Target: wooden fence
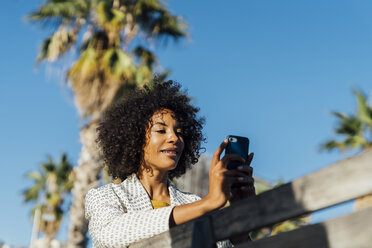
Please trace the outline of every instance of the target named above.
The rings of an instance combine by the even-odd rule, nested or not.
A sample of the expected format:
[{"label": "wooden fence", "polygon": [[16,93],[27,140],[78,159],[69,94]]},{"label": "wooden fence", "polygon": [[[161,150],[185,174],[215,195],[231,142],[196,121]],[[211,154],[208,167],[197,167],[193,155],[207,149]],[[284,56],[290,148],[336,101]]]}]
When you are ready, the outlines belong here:
[{"label": "wooden fence", "polygon": [[[372,193],[372,149],[357,156],[339,162],[313,173],[256,196],[241,201],[221,210],[215,211],[195,220],[173,228],[168,231],[148,239],[132,244],[129,248],[150,247],[178,248],[189,247],[214,247],[216,241],[223,240],[267,226],[342,203]],[[372,206],[365,209],[340,217],[320,223],[309,225],[289,232],[234,246],[239,248],[243,247],[256,248],[260,247],[277,248],[295,248],[299,247],[310,248],[332,247],[337,248],[349,247],[366,248],[372,248]]]}]

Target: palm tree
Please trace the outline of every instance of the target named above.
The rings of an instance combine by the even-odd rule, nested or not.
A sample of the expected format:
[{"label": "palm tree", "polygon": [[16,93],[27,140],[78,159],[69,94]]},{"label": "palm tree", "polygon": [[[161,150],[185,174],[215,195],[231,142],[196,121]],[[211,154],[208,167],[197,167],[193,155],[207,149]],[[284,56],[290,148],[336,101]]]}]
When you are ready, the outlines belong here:
[{"label": "palm tree", "polygon": [[[330,140],[322,144],[321,149],[324,150],[332,150],[337,149],[343,152],[347,150],[355,150],[359,152],[368,149],[372,147],[372,106],[368,104],[367,97],[362,91],[352,90],[357,99],[357,104],[356,113],[349,115],[344,114],[339,112],[332,112],[338,119],[337,125],[335,129],[335,133],[343,138],[339,141],[335,140]],[[372,195],[368,195],[357,199],[355,203],[355,208],[360,209],[368,206],[372,206]]]},{"label": "palm tree", "polygon": [[73,184],[73,177],[74,177],[72,164],[68,160],[66,154],[63,154],[58,164],[55,163],[52,157],[48,157],[48,160],[40,165],[40,170],[31,172],[27,174],[27,177],[33,181],[33,185],[29,189],[24,190],[23,194],[25,202],[33,202],[36,204],[31,212],[34,219],[36,210],[40,212],[42,217],[38,228],[40,232],[44,233],[47,244],[51,242],[57,233],[63,216],[64,211],[62,205],[66,195],[70,194]]},{"label": "palm tree", "polygon": [[[72,191],[74,198],[70,211],[70,221],[68,247],[85,247],[87,242],[86,234],[87,230],[87,224],[84,217],[84,197],[89,189],[98,185],[98,179],[103,167],[102,159],[95,144],[97,123],[100,119],[103,111],[112,104],[124,97],[131,90],[150,82],[159,63],[155,55],[149,47],[172,38],[176,40],[186,36],[186,24],[177,16],[172,15],[160,0],[48,0],[34,12],[29,15],[30,20],[54,27],[54,32],[42,44],[38,59],[38,63],[43,61],[54,62],[70,51],[77,50],[77,58],[66,73],[67,80],[73,91],[76,105],[83,120],[89,122],[81,130],[80,137],[82,144],[82,148],[76,172],[76,180]],[[158,72],[161,78],[166,78],[168,71]]]}]

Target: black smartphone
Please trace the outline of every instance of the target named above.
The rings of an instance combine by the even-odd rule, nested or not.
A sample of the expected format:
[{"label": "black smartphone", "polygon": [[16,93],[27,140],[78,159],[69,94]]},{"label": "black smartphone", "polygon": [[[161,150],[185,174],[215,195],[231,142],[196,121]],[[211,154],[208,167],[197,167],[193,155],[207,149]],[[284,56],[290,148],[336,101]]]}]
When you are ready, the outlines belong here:
[{"label": "black smartphone", "polygon": [[[227,138],[228,140],[228,144],[225,151],[225,154],[237,154],[239,155],[247,161],[248,159],[249,143],[249,139],[246,137],[237,136],[233,135],[229,135]],[[231,170],[232,169],[236,169],[240,164],[241,166],[241,162],[235,161],[230,161],[228,165],[227,164],[227,169]]]}]

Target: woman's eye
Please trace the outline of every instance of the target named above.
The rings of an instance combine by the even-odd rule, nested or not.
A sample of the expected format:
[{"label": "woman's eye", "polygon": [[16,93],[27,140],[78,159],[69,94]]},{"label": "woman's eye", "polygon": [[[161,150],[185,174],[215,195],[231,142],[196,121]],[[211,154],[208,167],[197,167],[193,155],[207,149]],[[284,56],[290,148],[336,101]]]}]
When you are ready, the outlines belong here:
[{"label": "woman's eye", "polygon": [[165,133],[167,131],[163,130],[158,130],[155,132],[160,133]]}]

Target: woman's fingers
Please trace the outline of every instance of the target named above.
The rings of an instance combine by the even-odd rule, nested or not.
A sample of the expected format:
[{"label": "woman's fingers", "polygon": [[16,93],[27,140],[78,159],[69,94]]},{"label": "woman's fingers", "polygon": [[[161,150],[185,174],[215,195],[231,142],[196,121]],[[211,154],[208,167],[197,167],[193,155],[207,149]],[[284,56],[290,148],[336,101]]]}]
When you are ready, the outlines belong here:
[{"label": "woman's fingers", "polygon": [[240,155],[234,154],[227,154],[219,161],[222,162],[221,165],[224,169],[225,167],[226,169],[228,162],[233,161],[238,161],[242,163],[243,165],[245,162],[244,157],[243,159]]},{"label": "woman's fingers", "polygon": [[254,184],[254,180],[252,176],[248,176],[244,173],[240,172],[236,170],[225,170],[223,173],[224,176],[230,181],[234,183],[238,183],[241,185],[252,185]]},{"label": "woman's fingers", "polygon": [[226,147],[228,143],[228,141],[226,138],[220,145],[215,152],[212,158],[212,166],[214,166],[219,162],[220,158],[220,157],[222,153]]},{"label": "woman's fingers", "polygon": [[246,174],[247,175],[252,176],[253,172],[253,168],[251,166],[247,165],[241,165],[243,166],[239,166],[237,169],[238,171]]},{"label": "woman's fingers", "polygon": [[248,165],[250,165],[253,159],[254,155],[254,153],[250,153],[248,156]]},{"label": "woman's fingers", "polygon": [[241,183],[252,185],[254,184],[254,179],[251,177],[238,177],[237,180],[240,184]]},{"label": "woman's fingers", "polygon": [[246,174],[237,170],[228,170],[224,172],[225,181],[226,180],[228,184],[231,189],[231,191],[235,197],[237,192],[244,192],[248,194],[246,195],[254,195],[255,192],[254,181],[253,177]]},{"label": "woman's fingers", "polygon": [[243,191],[251,192],[254,193],[255,192],[255,188],[252,186],[242,186],[240,189]]},{"label": "woman's fingers", "polygon": [[[252,168],[248,165],[244,165],[245,160],[240,156],[236,154],[228,154],[223,157],[211,171],[210,177],[211,176],[215,176],[219,178],[226,178],[224,179],[230,183],[238,183],[242,185],[251,184],[253,184],[252,172]],[[240,169],[229,170],[226,168],[228,163],[233,160],[238,161],[242,163],[242,166],[239,166]]]}]

